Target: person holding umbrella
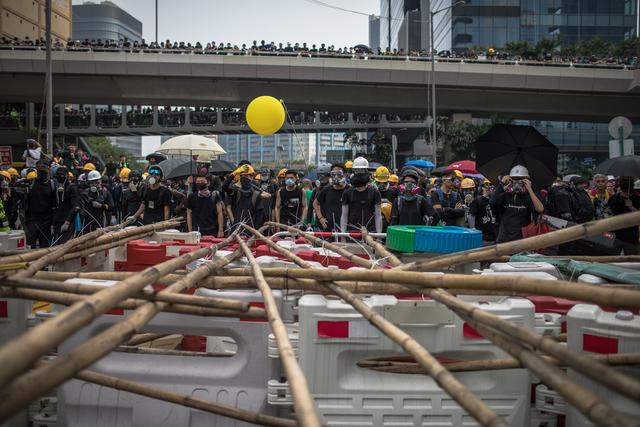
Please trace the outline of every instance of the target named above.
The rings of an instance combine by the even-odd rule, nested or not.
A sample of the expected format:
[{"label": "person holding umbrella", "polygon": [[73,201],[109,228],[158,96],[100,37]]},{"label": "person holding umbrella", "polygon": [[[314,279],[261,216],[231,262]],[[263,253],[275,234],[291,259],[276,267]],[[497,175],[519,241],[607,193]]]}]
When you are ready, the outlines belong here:
[{"label": "person holding umbrella", "polygon": [[522,228],[531,222],[533,213],[541,214],[544,210],[544,206],[533,190],[532,184],[529,178],[529,172],[527,168],[521,165],[516,165],[510,171],[509,176],[504,176],[490,200],[491,207],[499,219],[499,225],[496,243],[508,242],[522,239]]},{"label": "person holding umbrella", "polygon": [[[634,191],[634,178],[629,176],[622,176],[618,179],[620,190],[609,198],[608,207],[614,216],[637,211],[640,207],[640,196]],[[623,242],[623,248],[626,255],[636,255],[639,253],[638,248],[638,243],[640,236],[638,225],[623,229],[614,231],[617,239]]]}]

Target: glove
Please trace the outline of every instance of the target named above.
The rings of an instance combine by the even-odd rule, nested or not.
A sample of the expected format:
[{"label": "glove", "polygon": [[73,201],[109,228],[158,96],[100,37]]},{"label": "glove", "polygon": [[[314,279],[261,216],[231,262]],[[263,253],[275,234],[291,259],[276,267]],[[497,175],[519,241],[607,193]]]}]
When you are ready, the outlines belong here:
[{"label": "glove", "polygon": [[92,206],[97,209],[99,209],[103,207],[103,204],[98,201],[92,201]]},{"label": "glove", "polygon": [[329,222],[328,224],[328,220],[324,217],[320,219],[319,220],[319,221],[321,225],[324,229],[328,228]]},{"label": "glove", "polygon": [[63,233],[68,231],[70,227],[70,223],[69,221],[65,221],[62,225],[60,229],[61,233],[62,231]]},{"label": "glove", "polygon": [[125,219],[126,222],[133,222],[137,220],[137,217],[135,216],[130,216]]}]

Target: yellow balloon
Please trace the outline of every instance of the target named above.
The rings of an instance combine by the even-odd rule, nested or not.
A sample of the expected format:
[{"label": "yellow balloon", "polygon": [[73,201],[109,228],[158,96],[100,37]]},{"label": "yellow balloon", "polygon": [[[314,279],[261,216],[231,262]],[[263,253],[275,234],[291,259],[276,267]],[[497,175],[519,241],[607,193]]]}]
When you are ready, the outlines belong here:
[{"label": "yellow balloon", "polygon": [[246,111],[246,120],[248,125],[256,134],[265,135],[270,135],[276,133],[283,126],[285,119],[285,111],[281,102],[276,98],[269,96],[260,96],[251,101]]}]

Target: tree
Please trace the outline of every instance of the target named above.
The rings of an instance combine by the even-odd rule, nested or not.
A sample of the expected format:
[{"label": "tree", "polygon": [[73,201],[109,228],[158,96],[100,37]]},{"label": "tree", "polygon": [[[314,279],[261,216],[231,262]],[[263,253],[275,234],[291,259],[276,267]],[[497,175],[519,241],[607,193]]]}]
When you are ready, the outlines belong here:
[{"label": "tree", "polygon": [[514,41],[505,43],[504,50],[511,56],[523,56],[526,52],[531,51],[531,45],[526,41]]},{"label": "tree", "polygon": [[105,161],[110,154],[117,161],[119,156],[122,154],[126,155],[131,167],[140,168],[140,166],[131,154],[126,150],[110,142],[108,138],[104,137],[88,137],[84,140],[94,153]]},{"label": "tree", "polygon": [[534,49],[537,54],[541,54],[550,53],[554,52],[560,44],[559,38],[543,38],[539,40]]},{"label": "tree", "polygon": [[623,41],[617,44],[613,47],[613,51],[616,56],[623,57],[631,57],[636,56],[640,57],[640,37],[634,36]]},{"label": "tree", "polygon": [[345,145],[348,144],[352,147],[356,149],[356,157],[364,152],[368,141],[364,138],[359,138],[359,136],[354,130],[349,130],[344,133],[344,141]]},{"label": "tree", "polygon": [[578,53],[584,56],[593,56],[591,55],[599,56],[606,55],[610,54],[612,48],[611,44],[597,36],[589,40],[582,41],[578,46]]},{"label": "tree", "polygon": [[377,132],[372,135],[369,141],[372,146],[373,144],[373,151],[372,160],[380,163],[383,165],[389,166],[391,164],[392,148],[391,142],[387,136],[381,133]]}]

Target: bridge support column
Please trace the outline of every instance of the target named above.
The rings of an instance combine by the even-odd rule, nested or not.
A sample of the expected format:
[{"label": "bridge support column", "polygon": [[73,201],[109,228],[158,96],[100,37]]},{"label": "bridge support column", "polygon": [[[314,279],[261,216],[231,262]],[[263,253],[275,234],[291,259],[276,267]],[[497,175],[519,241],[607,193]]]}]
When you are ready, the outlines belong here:
[{"label": "bridge support column", "polygon": [[158,112],[158,107],[159,106],[155,105],[152,107],[153,121],[153,126],[154,128],[158,128],[159,127]]},{"label": "bridge support column", "polygon": [[93,103],[91,106],[90,104],[90,124],[89,128],[92,129],[96,129],[96,107]]}]

